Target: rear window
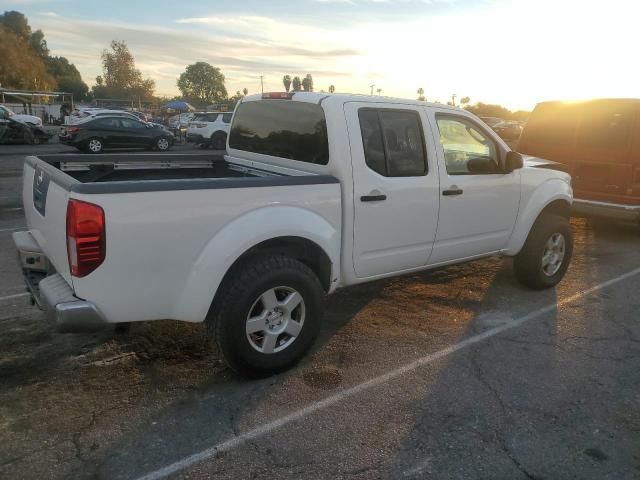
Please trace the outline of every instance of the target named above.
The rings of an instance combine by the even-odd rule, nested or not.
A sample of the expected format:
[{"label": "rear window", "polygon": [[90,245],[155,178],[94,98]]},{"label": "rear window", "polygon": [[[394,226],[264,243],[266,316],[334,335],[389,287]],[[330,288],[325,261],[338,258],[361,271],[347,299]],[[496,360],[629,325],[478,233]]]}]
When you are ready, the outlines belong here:
[{"label": "rear window", "polygon": [[229,144],[230,148],[310,163],[326,165],[329,159],[326,123],[324,112],[320,105],[286,100],[265,100],[241,103],[236,110],[229,138]]},{"label": "rear window", "polygon": [[233,113],[227,113],[222,115],[222,119],[223,123],[229,124],[231,121]]}]

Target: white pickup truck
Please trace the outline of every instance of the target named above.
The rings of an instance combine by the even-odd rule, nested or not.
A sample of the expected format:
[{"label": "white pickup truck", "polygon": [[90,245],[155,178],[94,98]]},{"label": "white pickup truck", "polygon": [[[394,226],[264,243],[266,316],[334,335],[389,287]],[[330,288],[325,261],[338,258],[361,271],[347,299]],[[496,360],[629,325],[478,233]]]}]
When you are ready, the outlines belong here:
[{"label": "white pickup truck", "polygon": [[97,328],[107,324],[164,319],[206,323],[213,342],[217,343],[230,366],[245,374],[267,374],[290,367],[309,349],[319,328],[324,297],[341,287],[498,254],[513,256],[516,276],[524,284],[535,289],[554,287],[564,276],[572,254],[572,235],[568,219],[572,196],[570,177],[543,160],[525,160],[471,113],[444,105],[377,97],[295,92],[245,97],[235,109],[224,162],[205,155],[148,154],[132,155],[55,155],[25,159],[23,199],[29,230],[13,235],[28,285],[36,300],[64,332]]}]

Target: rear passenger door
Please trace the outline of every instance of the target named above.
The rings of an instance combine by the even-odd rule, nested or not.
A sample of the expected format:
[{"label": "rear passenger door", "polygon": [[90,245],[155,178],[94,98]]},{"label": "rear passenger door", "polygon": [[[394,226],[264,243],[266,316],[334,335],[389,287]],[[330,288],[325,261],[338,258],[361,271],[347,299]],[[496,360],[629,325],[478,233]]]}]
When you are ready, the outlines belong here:
[{"label": "rear passenger door", "polygon": [[439,183],[432,138],[425,136],[424,127],[427,123],[423,109],[418,106],[409,105],[348,103],[344,106],[347,121],[353,170],[354,235],[353,260],[356,277],[363,278],[404,271],[426,265],[431,252],[437,228],[439,201]]}]

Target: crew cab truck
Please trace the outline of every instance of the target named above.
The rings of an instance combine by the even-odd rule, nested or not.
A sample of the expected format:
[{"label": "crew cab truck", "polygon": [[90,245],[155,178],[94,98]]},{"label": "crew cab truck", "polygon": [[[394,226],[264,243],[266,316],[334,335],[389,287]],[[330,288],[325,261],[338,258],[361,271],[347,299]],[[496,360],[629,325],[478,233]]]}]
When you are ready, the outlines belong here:
[{"label": "crew cab truck", "polygon": [[568,220],[572,194],[569,175],[540,160],[522,158],[471,113],[443,105],[378,97],[297,92],[246,96],[235,109],[224,162],[204,155],[147,154],[137,155],[57,155],[27,158],[24,167],[24,204],[29,230],[14,235],[27,283],[36,300],[63,331],[74,331],[116,323],[165,319],[207,323],[209,335],[231,367],[246,375],[273,373],[293,365],[309,349],[318,331],[324,297],[342,287],[499,254],[515,257],[515,276],[527,286],[536,289],[553,287],[563,278],[572,254],[572,234]]}]

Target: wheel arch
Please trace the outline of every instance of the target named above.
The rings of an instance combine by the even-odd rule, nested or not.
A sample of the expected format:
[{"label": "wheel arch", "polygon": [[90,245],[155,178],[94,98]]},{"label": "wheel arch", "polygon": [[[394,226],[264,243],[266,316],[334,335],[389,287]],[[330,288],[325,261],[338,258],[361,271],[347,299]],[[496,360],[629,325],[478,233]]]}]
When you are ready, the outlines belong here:
[{"label": "wheel arch", "polygon": [[[204,247],[184,282],[182,290],[178,294],[172,318],[186,321],[199,322],[204,320],[211,305],[216,299],[223,283],[233,271],[257,255],[273,253],[285,253],[299,260],[316,273],[325,291],[330,292],[337,281],[340,245],[340,233],[326,220],[316,213],[299,207],[281,206],[269,206],[250,212],[238,218],[220,230]],[[247,238],[248,231],[252,234],[251,238]],[[256,231],[256,226],[260,226],[260,230]]]},{"label": "wheel arch", "polygon": [[571,206],[573,199],[571,188],[567,183],[559,179],[555,179],[546,182],[537,189],[524,207],[518,219],[507,248],[506,255],[514,256],[521,250],[525,243],[531,229],[538,218],[542,215],[548,213],[556,214],[564,217],[568,219],[570,215]]}]

